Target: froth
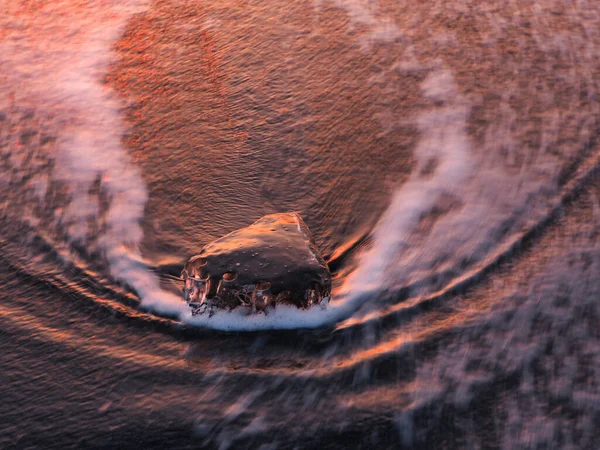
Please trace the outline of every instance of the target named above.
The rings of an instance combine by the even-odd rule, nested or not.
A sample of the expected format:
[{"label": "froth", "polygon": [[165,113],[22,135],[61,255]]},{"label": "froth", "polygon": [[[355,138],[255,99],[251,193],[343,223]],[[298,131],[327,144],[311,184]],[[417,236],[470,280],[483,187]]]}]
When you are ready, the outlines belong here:
[{"label": "froth", "polygon": [[[6,29],[12,30],[0,44],[0,60],[9,73],[7,90],[15,92],[15,101],[32,103],[39,114],[54,117],[58,127],[52,179],[68,186],[69,206],[56,212],[58,224],[66,228],[68,241],[86,243],[90,220],[101,224],[97,244],[107,258],[113,278],[131,286],[141,297],[143,306],[171,314],[181,311],[182,305],[178,298],[161,291],[156,278],[143,263],[139,248],[143,235],[141,224],[148,195],[144,180],[121,143],[124,128],[121,116],[122,102],[102,81],[114,56],[112,48],[132,14],[143,11],[147,5],[142,1],[130,1],[113,4],[93,0],[84,4],[68,4],[56,2],[42,6],[42,11],[30,11],[25,6],[7,5],[3,20]],[[108,210],[101,214],[97,196],[89,193],[96,182],[109,203]]]},{"label": "froth", "polygon": [[[349,299],[363,296],[363,291],[372,292],[384,287],[387,268],[394,266],[401,250],[405,247],[410,234],[416,227],[423,215],[431,211],[443,194],[453,194],[457,187],[467,179],[472,169],[470,161],[470,141],[466,132],[466,120],[470,110],[468,102],[457,93],[452,74],[447,70],[440,69],[431,73],[422,84],[423,95],[434,101],[441,102],[442,106],[435,108],[420,116],[417,121],[421,137],[414,153],[417,165],[407,182],[394,193],[391,203],[373,232],[374,244],[360,259],[359,266],[342,288]],[[435,167],[431,173],[427,169],[428,164]]]}]

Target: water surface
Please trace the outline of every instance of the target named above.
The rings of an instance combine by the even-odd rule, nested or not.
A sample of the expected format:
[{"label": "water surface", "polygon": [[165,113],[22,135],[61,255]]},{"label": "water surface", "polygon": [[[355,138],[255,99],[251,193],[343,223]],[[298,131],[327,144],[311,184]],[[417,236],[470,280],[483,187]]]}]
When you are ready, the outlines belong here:
[{"label": "water surface", "polygon": [[[411,2],[342,0],[298,1],[69,1],[25,2],[7,0],[0,4],[0,347],[3,357],[0,373],[0,447],[5,448],[585,448],[594,449],[600,412],[600,336],[598,332],[600,281],[598,149],[600,17],[596,3],[516,0],[504,3],[456,0]],[[174,276],[206,243],[272,212],[299,211],[334,272],[334,297],[327,310],[286,310],[245,320],[231,313],[193,319],[181,299]]]}]

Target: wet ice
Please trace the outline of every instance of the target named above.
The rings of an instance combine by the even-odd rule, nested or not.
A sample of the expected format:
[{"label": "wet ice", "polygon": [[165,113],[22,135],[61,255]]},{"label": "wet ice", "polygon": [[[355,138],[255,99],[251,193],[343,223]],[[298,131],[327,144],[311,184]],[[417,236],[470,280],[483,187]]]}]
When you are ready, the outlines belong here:
[{"label": "wet ice", "polygon": [[231,233],[206,245],[201,253],[190,258],[182,273],[184,281],[184,296],[195,314],[209,312],[215,308],[232,309],[241,306],[249,307],[254,311],[264,311],[278,304],[291,304],[303,309],[319,303],[331,294],[331,277],[328,266],[321,256],[306,225],[297,213],[281,213],[264,216],[249,226]]}]

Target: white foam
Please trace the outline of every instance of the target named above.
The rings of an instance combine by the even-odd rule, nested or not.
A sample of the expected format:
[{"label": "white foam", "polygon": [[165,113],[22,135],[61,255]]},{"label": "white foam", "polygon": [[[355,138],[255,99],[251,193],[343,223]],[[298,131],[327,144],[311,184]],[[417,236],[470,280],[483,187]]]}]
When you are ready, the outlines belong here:
[{"label": "white foam", "polygon": [[[563,162],[554,150],[560,144],[563,159],[572,156],[586,146],[590,130],[587,121],[578,136],[567,144],[561,136],[562,131],[571,132],[569,122],[585,105],[575,91],[569,98],[556,96],[555,89],[545,81],[556,77],[555,59],[551,58],[545,63],[525,58],[508,61],[510,71],[521,76],[495,90],[489,85],[489,92],[500,95],[501,99],[491,123],[485,127],[485,133],[476,148],[468,136],[467,127],[473,104],[481,105],[482,99],[475,95],[464,95],[456,85],[451,72],[442,61],[444,50],[439,51],[440,59],[436,60],[429,55],[425,67],[419,63],[415,53],[417,47],[408,45],[406,61],[398,61],[375,77],[374,82],[381,84],[397,78],[397,73],[430,73],[422,85],[423,95],[439,104],[415,119],[421,137],[413,153],[417,163],[410,177],[393,195],[391,203],[373,232],[373,245],[360,258],[359,266],[342,288],[343,297],[351,303],[378,290],[394,290],[407,286],[418,286],[412,295],[424,295],[438,288],[422,281],[435,274],[459,275],[463,264],[484,264],[505,239],[538,223],[557,200],[557,178]],[[544,15],[540,12],[540,23],[532,32],[542,51],[578,64],[573,54],[584,59],[586,67],[592,67],[596,52],[588,40],[598,35],[593,26],[585,27],[586,40],[572,34],[558,35],[543,22]],[[375,29],[380,17],[372,3],[349,0],[324,1],[346,9],[351,21]],[[452,202],[451,207],[435,220],[431,228],[417,238],[418,222],[443,200]],[[544,111],[541,125],[516,105],[514,100],[530,96]],[[432,36],[429,44],[437,46],[457,46],[460,41],[450,32]],[[582,84],[581,77],[574,70],[562,75],[576,84]],[[432,159],[438,164],[426,178],[420,174]],[[595,83],[585,70],[586,87],[592,96]],[[538,133],[540,137],[539,147],[531,148],[536,141],[523,136]],[[504,22],[498,20],[495,40],[503,33]],[[505,58],[501,53],[490,49],[490,57]],[[597,111],[596,102],[591,102],[590,117]],[[409,32],[403,40],[410,41]]]},{"label": "white foam", "polygon": [[[96,242],[106,255],[114,278],[130,285],[141,297],[142,305],[162,313],[182,312],[184,306],[178,297],[160,291],[157,278],[141,262],[139,247],[143,236],[141,223],[148,194],[139,169],[133,165],[127,152],[120,143],[124,128],[121,115],[122,101],[101,81],[114,57],[113,47],[131,16],[142,11],[148,6],[146,1],[133,1],[109,2],[93,0],[76,6],[68,2],[54,2],[41,6],[40,10],[30,11],[13,4],[7,5],[2,22],[6,29],[13,30],[0,44],[0,61],[6,70],[10,90],[15,92],[15,102],[33,104],[38,115],[53,117],[58,126],[53,180],[62,182],[69,187],[70,204],[63,210],[56,210],[58,224],[67,227],[70,242],[86,242],[89,219],[102,222],[104,229]],[[98,198],[89,194],[90,189],[97,179],[101,179],[101,190],[110,200],[110,206],[104,216],[100,216]]]},{"label": "white foam", "polygon": [[[349,293],[364,290],[373,290],[383,285],[386,269],[395,261],[409,234],[416,226],[422,216],[433,208],[442,194],[454,192],[458,186],[466,180],[472,169],[469,158],[471,144],[466,132],[466,121],[470,109],[468,103],[456,91],[452,75],[448,70],[439,70],[427,76],[422,86],[425,97],[444,102],[444,106],[425,113],[417,121],[421,137],[414,153],[418,163],[407,182],[394,193],[391,204],[377,225],[373,234],[375,244],[361,257],[359,269],[350,277],[344,288]],[[428,163],[435,160],[436,167],[432,175],[425,177],[420,174]]]}]

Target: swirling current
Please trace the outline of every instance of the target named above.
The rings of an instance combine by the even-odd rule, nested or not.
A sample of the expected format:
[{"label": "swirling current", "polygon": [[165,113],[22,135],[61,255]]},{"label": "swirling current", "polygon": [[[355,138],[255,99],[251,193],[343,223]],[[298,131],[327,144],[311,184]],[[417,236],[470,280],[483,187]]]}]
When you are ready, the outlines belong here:
[{"label": "swirling current", "polygon": [[[600,4],[589,0],[424,1],[375,0],[249,0],[4,0],[0,2],[0,399],[0,448],[410,448],[595,449],[600,438],[600,153],[598,142],[600,111]],[[207,243],[268,213],[299,211],[333,272],[333,297],[327,308],[284,308],[251,317],[221,311],[212,317],[190,315],[176,278],[187,260]]]}]

